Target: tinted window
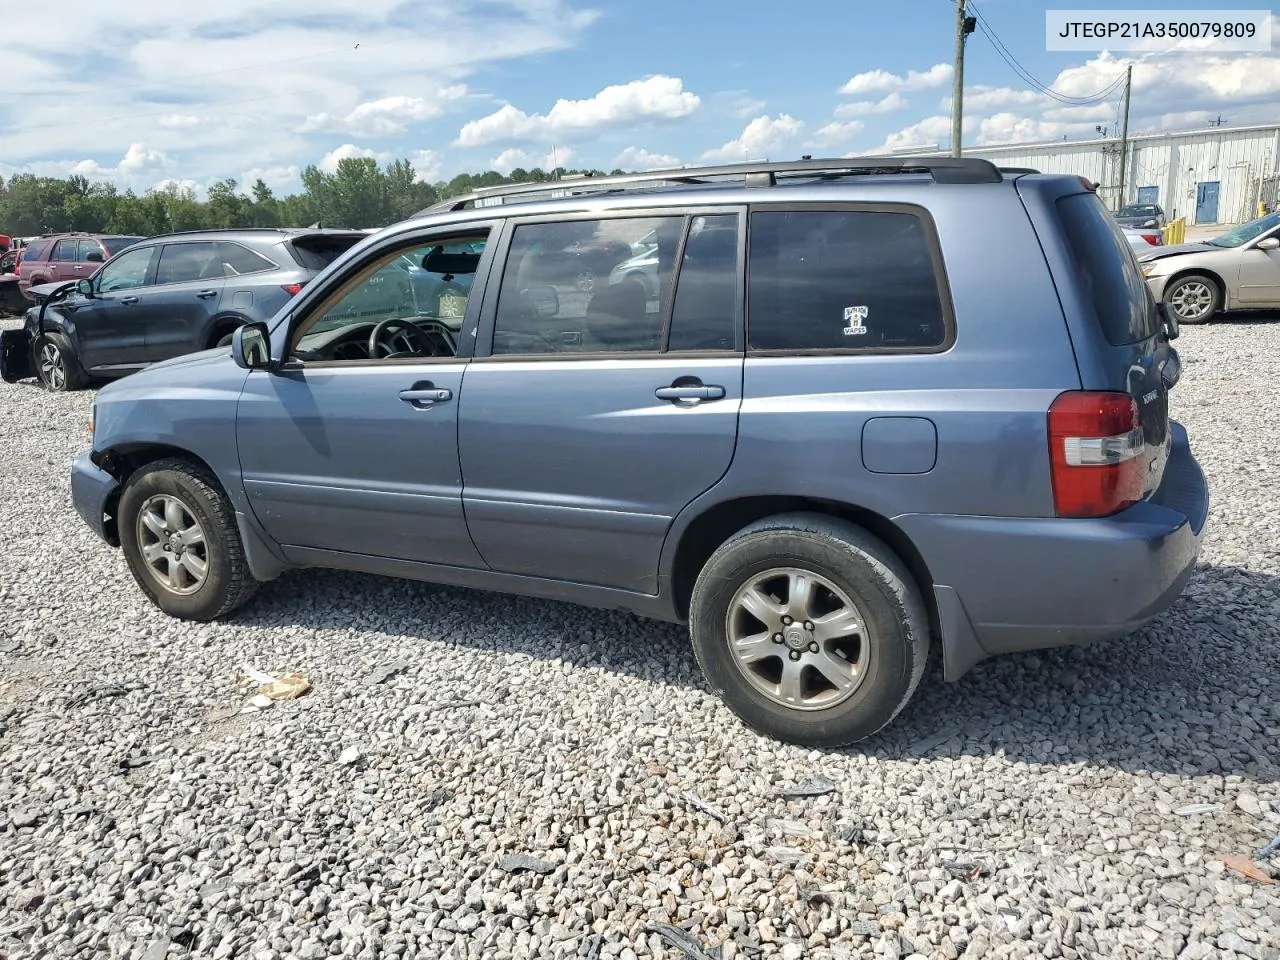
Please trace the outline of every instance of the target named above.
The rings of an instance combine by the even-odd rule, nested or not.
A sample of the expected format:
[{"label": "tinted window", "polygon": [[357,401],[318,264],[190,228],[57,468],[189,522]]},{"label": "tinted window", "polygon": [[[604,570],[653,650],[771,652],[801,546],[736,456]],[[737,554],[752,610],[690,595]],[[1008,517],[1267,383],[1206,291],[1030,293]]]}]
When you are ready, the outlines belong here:
[{"label": "tinted window", "polygon": [[748,313],[749,346],[756,350],[820,350],[870,348],[928,348],[940,346],[946,339],[943,307],[922,219],[910,213],[801,211],[752,213],[749,262]]},{"label": "tinted window", "polygon": [[78,242],[73,239],[65,239],[57,242],[51,260],[57,262],[76,262],[78,257]]},{"label": "tinted window", "polygon": [[145,238],[134,236],[119,236],[113,237],[100,238],[102,245],[106,247],[109,256],[113,256],[118,253],[139,242]]},{"label": "tinted window", "polygon": [[1058,199],[1056,207],[1080,272],[1080,279],[1087,293],[1105,337],[1114,346],[1145,340],[1159,329],[1155,305],[1127,239],[1095,194],[1084,193]]},{"label": "tinted window", "polygon": [[102,247],[97,240],[87,239],[83,239],[78,242],[78,260],[81,262],[90,262],[89,258],[91,254],[97,254],[97,262],[101,262],[107,258],[103,252]]},{"label": "tinted window", "polygon": [[673,266],[684,219],[679,217],[639,217],[519,225],[515,230],[501,283],[492,350],[493,354],[595,353],[660,349]]},{"label": "tinted window", "polygon": [[177,244],[167,244],[163,248],[157,270],[155,284],[162,284],[219,278],[224,274],[218,254],[218,244],[210,240]]},{"label": "tinted window", "polygon": [[317,271],[321,270],[362,238],[357,236],[331,235],[314,235],[297,237],[288,242],[296,261],[305,268]]},{"label": "tinted window", "polygon": [[275,265],[272,261],[237,243],[229,241],[218,241],[216,246],[223,276],[234,276],[274,269]]},{"label": "tinted window", "polygon": [[44,240],[37,240],[24,247],[23,260],[32,262],[45,259],[47,251],[50,245],[50,241]]},{"label": "tinted window", "polygon": [[151,246],[139,249],[127,251],[111,263],[102,268],[97,281],[97,290],[103,293],[137,287],[145,285],[149,268],[156,248]]},{"label": "tinted window", "polygon": [[734,215],[697,216],[692,220],[678,277],[668,343],[669,350],[732,350],[737,348],[739,275],[738,266],[738,216]]}]

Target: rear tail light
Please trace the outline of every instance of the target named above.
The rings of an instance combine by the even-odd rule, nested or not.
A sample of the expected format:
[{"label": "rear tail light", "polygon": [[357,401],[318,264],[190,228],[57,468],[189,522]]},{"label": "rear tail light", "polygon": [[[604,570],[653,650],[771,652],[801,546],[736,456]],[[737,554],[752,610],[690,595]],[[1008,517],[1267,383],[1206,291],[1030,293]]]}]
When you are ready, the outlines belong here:
[{"label": "rear tail light", "polygon": [[292,296],[297,295],[302,290],[305,285],[305,281],[300,283],[294,283],[282,285],[283,289]]},{"label": "rear tail light", "polygon": [[1145,444],[1137,403],[1128,393],[1071,391],[1058,396],[1047,413],[1053,492],[1057,516],[1080,518],[1109,516],[1140,500],[1142,496],[1145,466]]},{"label": "rear tail light", "polygon": [[1142,235],[1144,240],[1150,245],[1162,245],[1162,235],[1158,233],[1144,233]]}]

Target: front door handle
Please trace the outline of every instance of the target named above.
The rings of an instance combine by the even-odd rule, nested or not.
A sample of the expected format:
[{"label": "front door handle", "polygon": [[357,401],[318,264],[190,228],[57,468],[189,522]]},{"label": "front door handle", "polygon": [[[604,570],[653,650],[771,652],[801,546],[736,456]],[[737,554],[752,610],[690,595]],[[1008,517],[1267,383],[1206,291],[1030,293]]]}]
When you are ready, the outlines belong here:
[{"label": "front door handle", "polygon": [[135,296],[125,296],[118,301],[123,305],[132,305],[139,302],[139,298]]},{"label": "front door handle", "polygon": [[676,386],[659,387],[655,392],[655,396],[659,399],[671,401],[705,401],[723,399],[726,394],[725,388],[717,385],[688,385]]},{"label": "front door handle", "polygon": [[197,298],[208,299],[217,296],[218,291],[215,288],[210,290],[204,290],[200,291],[195,294]]},{"label": "front door handle", "polygon": [[400,400],[411,404],[418,409],[426,409],[439,402],[446,402],[454,398],[451,389],[437,388],[429,384],[423,384],[401,391],[398,395]]}]

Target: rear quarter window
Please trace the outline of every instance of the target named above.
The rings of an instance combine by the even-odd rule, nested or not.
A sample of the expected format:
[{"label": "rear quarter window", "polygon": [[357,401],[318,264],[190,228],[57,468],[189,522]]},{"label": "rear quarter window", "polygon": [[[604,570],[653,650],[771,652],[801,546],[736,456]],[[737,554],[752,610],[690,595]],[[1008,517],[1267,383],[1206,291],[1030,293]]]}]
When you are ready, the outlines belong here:
[{"label": "rear quarter window", "polygon": [[914,212],[886,212],[879,210],[756,211],[751,214],[748,265],[748,344],[752,351],[934,350],[945,346],[949,330],[934,253],[924,220]]},{"label": "rear quarter window", "polygon": [[361,240],[362,236],[336,236],[316,235],[297,237],[286,241],[286,245],[300,265],[308,269],[318,271],[322,270],[347,250]]},{"label": "rear quarter window", "polygon": [[1110,344],[1118,346],[1146,340],[1158,331],[1158,323],[1155,302],[1142,276],[1132,249],[1120,228],[1095,193],[1082,193],[1060,198],[1056,203],[1058,215],[1074,257],[1080,281],[1086,292],[1104,336]]}]

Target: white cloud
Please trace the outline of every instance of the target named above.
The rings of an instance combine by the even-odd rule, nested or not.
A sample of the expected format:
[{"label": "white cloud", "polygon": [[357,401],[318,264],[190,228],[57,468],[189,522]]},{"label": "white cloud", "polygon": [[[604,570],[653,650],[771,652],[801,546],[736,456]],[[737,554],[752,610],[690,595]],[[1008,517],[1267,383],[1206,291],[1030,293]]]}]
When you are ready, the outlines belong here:
[{"label": "white cloud", "polygon": [[876,101],[853,101],[838,105],[835,110],[835,115],[840,118],[854,117],[886,113],[902,109],[909,105],[907,100],[899,92],[893,92]]},{"label": "white cloud", "polygon": [[878,69],[856,74],[840,89],[840,93],[851,95],[862,95],[916,90],[939,87],[951,82],[953,71],[951,64],[939,63],[922,72],[911,70],[904,76],[896,75],[882,69]]},{"label": "white cloud", "polygon": [[471,147],[526,141],[546,141],[591,137],[610,127],[656,120],[674,120],[688,116],[698,109],[701,102],[698,96],[684,89],[682,79],[663,75],[656,75],[644,79],[606,87],[593,97],[581,100],[559,99],[547,114],[529,114],[509,104],[490,115],[464,124],[455,142],[458,146]]},{"label": "white cloud", "polygon": [[369,148],[346,143],[325,154],[316,165],[322,172],[334,174],[343,159],[372,158],[381,162],[385,158]]},{"label": "white cloud", "polygon": [[417,96],[395,95],[359,104],[342,118],[335,118],[324,112],[308,116],[299,129],[302,133],[325,132],[347,132],[364,137],[392,137],[404,134],[412,125],[441,116],[449,102],[459,100],[467,95],[466,85],[453,85],[441,89],[430,99]]},{"label": "white cloud", "polygon": [[748,91],[742,90],[724,91],[713,94],[711,100],[716,111],[728,114],[736,118],[743,119],[756,115],[766,107],[767,102],[751,95]]},{"label": "white cloud", "polygon": [[418,182],[434,182],[440,179],[442,167],[442,156],[434,150],[423,149],[412,152],[407,158],[417,174],[415,178]]},{"label": "white cloud", "polygon": [[[949,116],[933,115],[890,134],[880,146],[866,153],[877,154],[912,148],[935,146],[946,148],[950,141],[951,120]],[[963,121],[963,129],[967,133],[973,129],[976,121],[973,116],[964,116]]]},{"label": "white cloud", "polygon": [[857,120],[840,122],[831,122],[817,130],[814,134],[814,143],[823,146],[838,146],[846,144],[865,129],[865,123]]},{"label": "white cloud", "polygon": [[161,117],[156,121],[158,126],[167,129],[174,130],[187,129],[199,126],[204,122],[201,117],[191,114],[172,113]]},{"label": "white cloud", "polygon": [[725,143],[722,147],[704,152],[703,159],[714,162],[731,162],[762,159],[770,156],[774,158],[799,136],[805,124],[787,114],[780,114],[776,117],[762,115],[749,122],[740,136]]},{"label": "white cloud", "polygon": [[612,167],[621,169],[641,171],[677,167],[681,165],[679,158],[672,155],[651,152],[647,150],[633,146],[625,149],[613,158]]},{"label": "white cloud", "polygon": [[241,192],[246,193],[250,192],[255,181],[261,179],[268,187],[277,192],[293,191],[299,184],[301,169],[297,164],[291,165],[264,167],[255,167],[243,171],[238,179]]},{"label": "white cloud", "polygon": [[550,171],[558,167],[567,168],[575,155],[570,148],[561,148],[546,154],[533,153],[517,148],[509,148],[490,161],[489,167],[505,176],[517,168],[531,169],[539,168],[545,171]]},{"label": "white cloud", "polygon": [[[963,97],[963,104],[965,111],[981,111],[1054,102],[1044,94],[1030,90],[976,85],[971,87],[966,86]],[[946,113],[951,110],[952,97],[948,94],[939,102],[939,108]]]}]

